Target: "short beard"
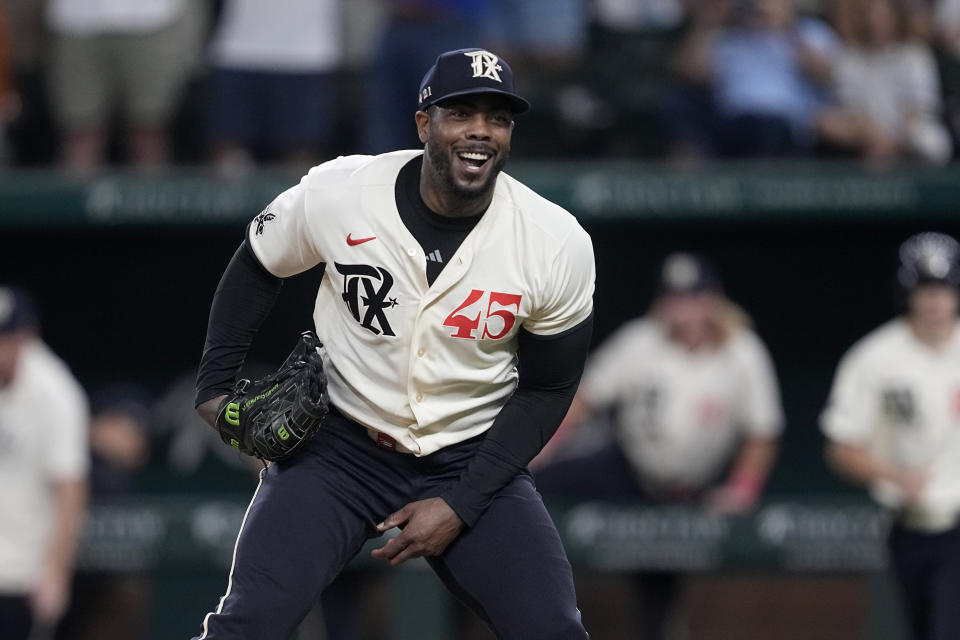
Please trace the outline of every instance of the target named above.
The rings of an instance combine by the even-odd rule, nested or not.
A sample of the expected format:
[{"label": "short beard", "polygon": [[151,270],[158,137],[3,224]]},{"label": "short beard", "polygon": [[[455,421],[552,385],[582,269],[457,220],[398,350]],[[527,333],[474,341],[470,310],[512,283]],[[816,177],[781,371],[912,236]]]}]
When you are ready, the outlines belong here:
[{"label": "short beard", "polygon": [[445,189],[457,199],[467,201],[480,198],[491,192],[495,186],[496,179],[508,160],[510,150],[508,146],[493,166],[486,182],[473,188],[466,188],[457,184],[452,175],[452,168],[449,154],[427,142],[425,151],[431,165],[435,171]]}]

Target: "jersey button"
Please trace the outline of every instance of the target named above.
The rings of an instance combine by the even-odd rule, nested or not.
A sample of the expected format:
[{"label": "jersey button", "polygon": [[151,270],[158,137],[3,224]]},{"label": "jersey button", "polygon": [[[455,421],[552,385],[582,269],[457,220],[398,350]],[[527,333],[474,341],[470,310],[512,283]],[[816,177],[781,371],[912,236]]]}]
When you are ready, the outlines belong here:
[{"label": "jersey button", "polygon": [[412,248],[408,248],[407,252],[410,257],[414,257],[417,253],[416,249]]},{"label": "jersey button", "polygon": [[423,348],[419,348],[417,352],[417,356],[421,358],[425,355],[425,351]]},{"label": "jersey button", "polygon": [[422,402],[423,398],[423,394],[422,393],[418,393],[415,398],[416,402]]}]

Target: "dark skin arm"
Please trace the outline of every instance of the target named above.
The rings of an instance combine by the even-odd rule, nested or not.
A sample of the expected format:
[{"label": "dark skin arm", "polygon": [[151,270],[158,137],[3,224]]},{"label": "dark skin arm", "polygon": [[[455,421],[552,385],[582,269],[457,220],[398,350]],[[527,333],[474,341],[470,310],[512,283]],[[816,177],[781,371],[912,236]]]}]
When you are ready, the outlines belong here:
[{"label": "dark skin arm", "polygon": [[203,420],[212,427],[216,428],[215,423],[220,403],[228,396],[225,394],[209,400],[202,403],[195,408],[197,412]]}]

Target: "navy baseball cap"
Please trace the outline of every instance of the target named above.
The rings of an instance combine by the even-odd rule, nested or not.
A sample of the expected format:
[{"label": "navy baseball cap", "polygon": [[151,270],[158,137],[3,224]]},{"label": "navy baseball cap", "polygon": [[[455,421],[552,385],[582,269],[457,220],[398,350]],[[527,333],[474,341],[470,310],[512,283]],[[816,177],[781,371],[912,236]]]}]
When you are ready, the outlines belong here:
[{"label": "navy baseball cap", "polygon": [[723,287],[718,272],[712,263],[704,257],[696,254],[688,253],[673,253],[665,258],[660,271],[658,286],[659,293],[679,293],[722,292]]},{"label": "navy baseball cap", "polygon": [[897,273],[897,282],[904,290],[909,291],[923,284],[932,283],[940,283],[955,287],[960,287],[960,243],[950,235],[934,232],[924,232],[912,236],[902,243],[899,252],[900,264]]},{"label": "navy baseball cap", "polygon": [[486,50],[477,48],[468,48],[442,53],[427,72],[422,80],[418,97],[418,110],[425,110],[430,106],[453,97],[480,94],[501,94],[508,102],[513,113],[518,114],[529,110],[530,104],[515,92],[513,72],[505,60]]},{"label": "navy baseball cap", "polygon": [[38,324],[38,318],[36,308],[30,295],[19,287],[0,285],[0,333],[5,333],[27,328],[35,328]]}]

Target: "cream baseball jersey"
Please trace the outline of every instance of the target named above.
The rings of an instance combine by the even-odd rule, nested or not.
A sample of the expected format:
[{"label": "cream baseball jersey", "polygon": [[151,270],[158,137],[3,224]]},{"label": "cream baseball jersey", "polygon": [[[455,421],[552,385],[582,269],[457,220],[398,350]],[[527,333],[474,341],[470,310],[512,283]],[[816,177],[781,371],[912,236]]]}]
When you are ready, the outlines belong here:
[{"label": "cream baseball jersey", "polygon": [[944,348],[935,350],[917,340],[906,321],[898,318],[878,328],[855,345],[840,362],[827,406],[821,417],[821,426],[825,434],[835,441],[865,448],[880,461],[898,468],[926,472],[928,479],[917,504],[904,509],[902,492],[891,483],[879,482],[870,488],[877,501],[893,509],[900,509],[903,521],[914,528],[930,531],[945,530],[954,525],[960,512],[960,326]]},{"label": "cream baseball jersey", "polygon": [[590,404],[597,407],[614,406],[618,409],[617,434],[624,452],[642,481],[658,485],[701,488],[717,477],[743,435],[776,438],[782,429],[783,415],[773,365],[764,345],[751,331],[743,329],[715,348],[692,353],[669,339],[659,322],[645,317],[625,324],[599,348],[588,363],[581,389]]},{"label": "cream baseball jersey", "polygon": [[422,151],[400,151],[376,156],[341,157],[312,169],[299,184],[277,197],[251,224],[247,236],[256,256],[270,273],[285,278],[325,262],[325,275],[316,299],[314,319],[318,336],[323,340],[331,401],[345,415],[373,431],[391,435],[401,451],[421,456],[486,432],[517,384],[516,342],[519,329],[548,336],[574,328],[591,315],[595,272],[591,240],[573,216],[502,172],[497,180],[491,205],[431,286],[427,284],[425,252],[400,220],[393,189],[400,169]]},{"label": "cream baseball jersey", "polygon": [[55,496],[50,483],[62,479],[76,479],[85,477],[89,462],[87,431],[89,417],[85,395],[65,364],[42,343],[37,341],[24,348],[11,385],[0,389],[0,486],[4,487],[0,494],[0,593],[25,593],[31,589],[41,569],[54,524]]}]

